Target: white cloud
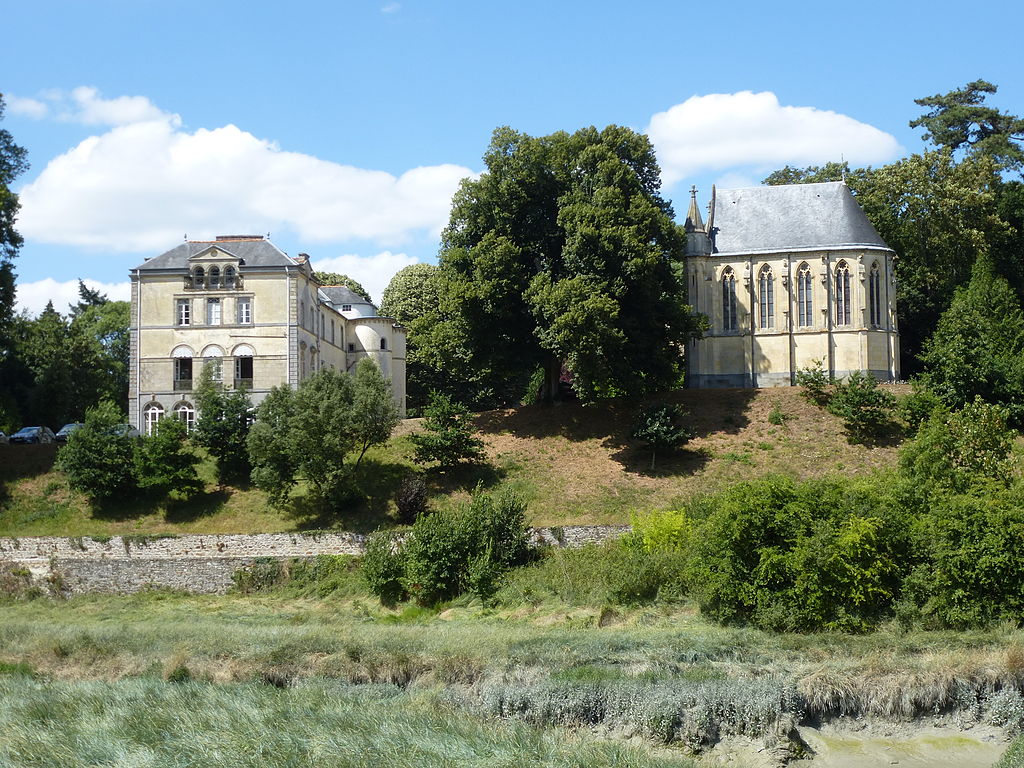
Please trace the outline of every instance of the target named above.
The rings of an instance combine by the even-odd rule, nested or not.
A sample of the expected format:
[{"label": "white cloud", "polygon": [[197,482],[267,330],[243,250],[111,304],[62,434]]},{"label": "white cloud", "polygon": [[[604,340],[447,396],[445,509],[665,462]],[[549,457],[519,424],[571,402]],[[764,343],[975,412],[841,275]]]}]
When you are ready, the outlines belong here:
[{"label": "white cloud", "polygon": [[868,164],[886,161],[899,155],[902,149],[894,136],[845,115],[812,107],[781,106],[774,92],[697,95],[653,116],[646,130],[656,149],[666,187],[689,175],[741,166],[770,170],[786,165],[812,165],[840,159],[840,155],[853,164]]},{"label": "white cloud", "polygon": [[386,251],[367,257],[351,254],[347,254],[312,262],[313,270],[345,274],[361,284],[369,293],[374,302],[379,305],[384,290],[398,271],[417,262],[416,258],[411,257],[404,253],[395,253]]},{"label": "white cloud", "polygon": [[473,173],[467,168],[451,164],[414,168],[398,175],[339,164],[296,152],[288,152],[233,125],[187,132],[181,129],[179,117],[158,110],[146,100],[98,99],[94,89],[75,89],[78,119],[119,123],[103,134],[92,136],[49,162],[38,178],[21,189],[18,229],[28,240],[126,252],[161,251],[179,240],[184,233],[289,230],[309,242],[339,242],[356,237],[389,246],[405,243],[418,234],[438,235],[448,219],[451,198],[461,179]]},{"label": "white cloud", "polygon": [[[52,301],[55,309],[62,314],[68,314],[69,305],[79,302],[78,280],[58,282],[52,278],[46,278],[38,281],[26,283],[16,283],[16,311],[27,310],[31,315],[36,315],[46,307],[47,302]],[[130,301],[130,283],[103,283],[89,279],[83,279],[84,284],[91,289],[98,290],[112,300],[121,301]]]},{"label": "white cloud", "polygon": [[739,172],[727,172],[718,177],[714,182],[717,187],[723,189],[742,189],[761,185],[761,179],[753,177],[745,173]]},{"label": "white cloud", "polygon": [[386,14],[390,14],[397,13],[401,8],[401,4],[397,2],[390,2],[385,5],[381,8],[381,12]]},{"label": "white cloud", "polygon": [[7,93],[4,97],[5,103],[11,114],[25,116],[34,119],[42,119],[47,115],[49,110],[47,104],[36,99],[19,97]]},{"label": "white cloud", "polygon": [[101,98],[97,88],[85,86],[80,86],[71,91],[68,105],[61,115],[61,119],[86,125],[116,126],[155,120],[168,120],[177,124],[180,120],[177,116],[166,113],[155,106],[148,98],[141,96],[124,96],[108,99]]}]

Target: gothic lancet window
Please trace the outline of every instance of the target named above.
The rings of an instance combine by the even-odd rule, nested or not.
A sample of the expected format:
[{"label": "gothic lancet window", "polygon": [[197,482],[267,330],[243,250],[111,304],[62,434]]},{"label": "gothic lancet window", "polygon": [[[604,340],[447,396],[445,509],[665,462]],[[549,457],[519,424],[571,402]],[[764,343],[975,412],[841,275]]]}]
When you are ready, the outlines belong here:
[{"label": "gothic lancet window", "polygon": [[806,262],[798,266],[797,281],[798,327],[810,327],[814,325],[812,312],[813,304],[813,287],[811,270]]},{"label": "gothic lancet window", "polygon": [[760,271],[758,284],[759,296],[759,328],[764,329],[772,329],[774,325],[774,282],[772,269],[766,264]]},{"label": "gothic lancet window", "polygon": [[851,310],[850,306],[851,294],[850,270],[844,259],[838,263],[835,275],[835,320],[837,327],[851,324]]},{"label": "gothic lancet window", "polygon": [[723,311],[723,329],[727,331],[737,330],[738,326],[736,294],[735,287],[735,274],[731,268],[726,268],[723,274],[722,281]]},{"label": "gothic lancet window", "polygon": [[873,328],[880,328],[882,324],[880,272],[879,266],[876,261],[872,266],[869,276],[869,302],[870,322]]}]

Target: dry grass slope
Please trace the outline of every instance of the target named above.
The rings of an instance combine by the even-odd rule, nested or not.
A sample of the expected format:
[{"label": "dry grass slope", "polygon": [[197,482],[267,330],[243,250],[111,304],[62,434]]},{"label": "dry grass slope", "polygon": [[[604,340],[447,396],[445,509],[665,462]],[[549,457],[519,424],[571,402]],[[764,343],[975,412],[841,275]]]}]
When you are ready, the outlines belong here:
[{"label": "dry grass slope", "polygon": [[[757,390],[685,390],[667,394],[662,400],[681,403],[690,413],[694,437],[684,449],[658,457],[655,470],[649,470],[650,454],[629,437],[639,403],[613,400],[590,408],[570,403],[553,406],[532,406],[481,413],[475,419],[487,445],[489,465],[444,473],[426,472],[434,507],[443,507],[464,501],[475,486],[511,483],[527,498],[532,523],[539,525],[628,523],[631,512],[676,506],[696,495],[717,490],[735,482],[775,472],[803,479],[835,473],[863,475],[895,462],[896,446],[858,446],[847,443],[839,420],[802,399],[797,388]],[[70,490],[62,474],[52,470],[53,446],[0,446],[0,535],[114,535],[140,533],[246,533],[328,528],[368,531],[394,522],[394,496],[402,477],[417,471],[407,435],[421,426],[418,419],[402,423],[389,443],[368,453],[359,481],[361,498],[349,507],[324,514],[305,509],[301,494],[289,510],[273,509],[262,492],[249,488],[217,488],[209,462],[202,467],[207,490],[191,502],[150,504],[129,500],[101,510],[91,510],[84,497]]]}]

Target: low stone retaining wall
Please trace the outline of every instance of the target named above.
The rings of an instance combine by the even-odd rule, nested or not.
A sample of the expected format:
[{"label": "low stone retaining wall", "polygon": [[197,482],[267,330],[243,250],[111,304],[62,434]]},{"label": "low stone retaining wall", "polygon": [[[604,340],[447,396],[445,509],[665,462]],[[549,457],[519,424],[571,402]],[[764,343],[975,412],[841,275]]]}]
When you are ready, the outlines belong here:
[{"label": "low stone retaining wall", "polygon": [[[29,570],[37,581],[57,582],[66,593],[131,593],[154,587],[178,589],[198,593],[223,593],[232,586],[232,574],[262,559],[312,558],[318,555],[360,555],[364,550],[366,537],[358,533],[317,533],[215,535],[195,534],[166,536],[62,537],[0,537],[0,560]],[[620,536],[629,530],[629,526],[568,526],[532,529],[531,536],[534,543],[562,547],[576,547]]]}]

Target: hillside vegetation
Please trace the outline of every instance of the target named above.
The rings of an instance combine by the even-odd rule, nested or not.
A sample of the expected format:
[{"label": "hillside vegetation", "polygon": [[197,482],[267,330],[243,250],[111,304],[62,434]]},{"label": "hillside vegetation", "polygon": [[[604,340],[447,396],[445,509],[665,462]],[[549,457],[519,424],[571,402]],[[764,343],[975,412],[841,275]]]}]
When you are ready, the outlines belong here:
[{"label": "hillside vegetation", "polygon": [[[896,445],[850,445],[838,419],[800,397],[798,389],[738,390],[681,390],[664,398],[687,408],[694,437],[683,449],[660,456],[652,472],[649,452],[629,437],[638,405],[614,400],[595,405],[532,406],[480,413],[475,420],[486,445],[488,464],[424,473],[433,507],[442,508],[464,501],[479,482],[486,486],[509,483],[526,498],[530,523],[541,525],[628,523],[632,512],[671,507],[698,494],[719,490],[737,481],[775,473],[802,479],[833,474],[862,475],[894,463]],[[327,515],[304,506],[301,493],[287,509],[274,509],[263,492],[251,488],[217,487],[212,463],[203,464],[204,491],[191,501],[154,504],[121,499],[93,509],[82,495],[71,490],[62,474],[53,469],[53,446],[0,446],[0,535],[113,535],[125,533],[249,533],[331,528],[366,531],[395,522],[395,495],[402,478],[422,470],[412,462],[413,448],[407,435],[420,428],[420,419],[403,421],[388,444],[370,450],[359,478],[361,498]]]}]

